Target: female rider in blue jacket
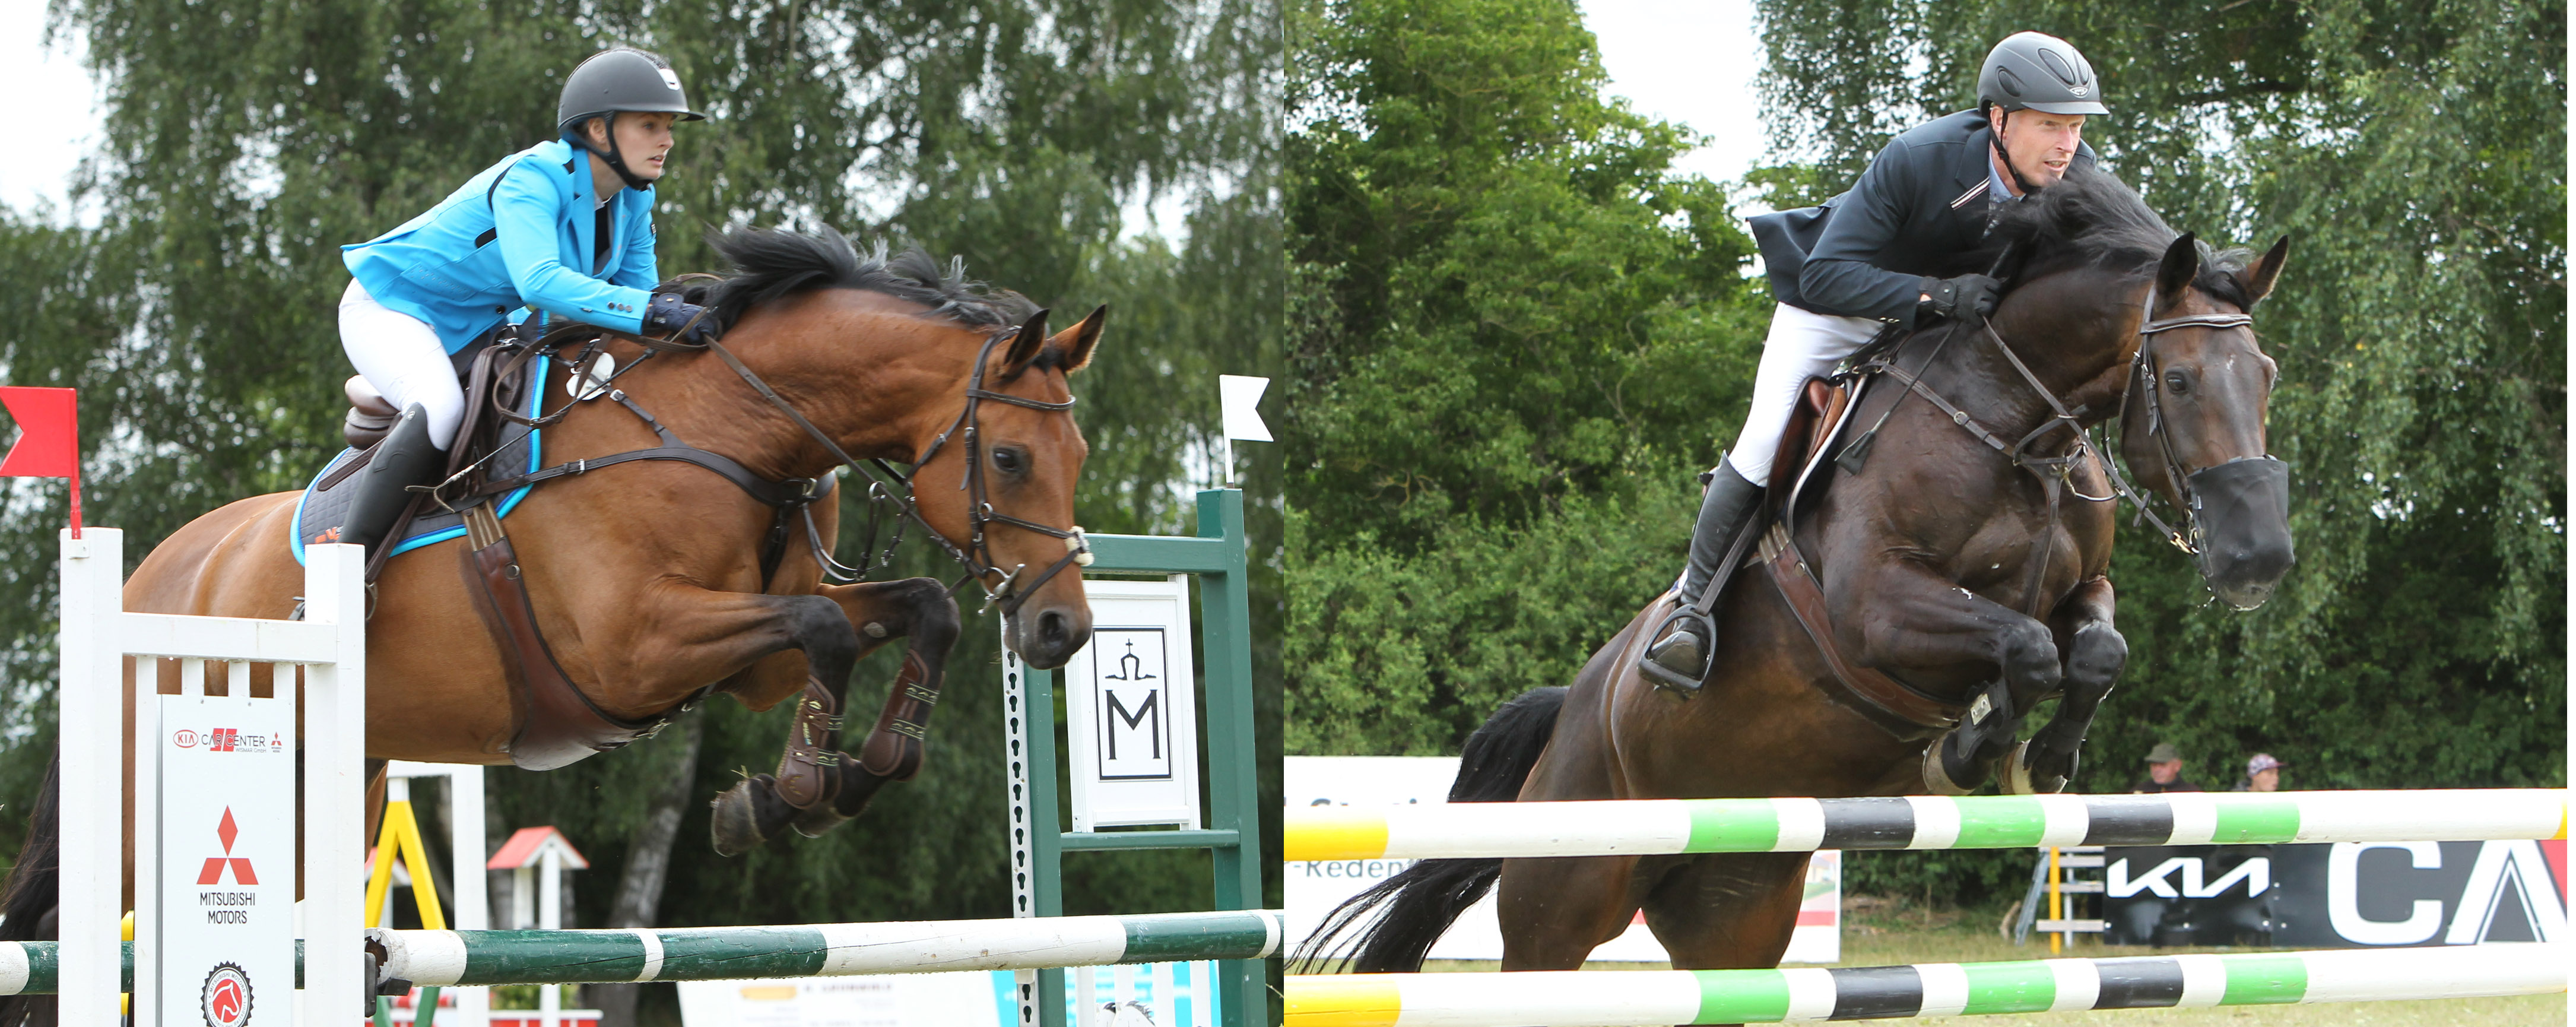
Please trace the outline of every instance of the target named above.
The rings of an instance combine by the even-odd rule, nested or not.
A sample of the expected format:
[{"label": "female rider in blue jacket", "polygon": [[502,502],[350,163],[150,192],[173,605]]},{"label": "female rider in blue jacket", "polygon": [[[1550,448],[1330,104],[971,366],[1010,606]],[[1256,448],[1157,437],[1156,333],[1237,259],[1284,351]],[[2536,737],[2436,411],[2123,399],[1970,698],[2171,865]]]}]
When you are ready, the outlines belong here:
[{"label": "female rider in blue jacket", "polygon": [[506,324],[533,316],[568,319],[631,332],[669,333],[687,326],[693,339],[712,336],[715,324],[675,296],[648,293],[658,279],[652,221],[653,183],[662,176],[675,120],[704,120],[687,106],[679,80],[664,58],[646,51],[619,47],[593,55],[568,76],[559,101],[559,138],[521,151],[480,172],[435,207],[372,241],[344,247],[344,260],[353,277],[339,307],[343,346],[360,375],[403,414],[362,472],[338,541],[374,546],[409,500],[407,489],[441,472],[465,410],[453,356]]}]

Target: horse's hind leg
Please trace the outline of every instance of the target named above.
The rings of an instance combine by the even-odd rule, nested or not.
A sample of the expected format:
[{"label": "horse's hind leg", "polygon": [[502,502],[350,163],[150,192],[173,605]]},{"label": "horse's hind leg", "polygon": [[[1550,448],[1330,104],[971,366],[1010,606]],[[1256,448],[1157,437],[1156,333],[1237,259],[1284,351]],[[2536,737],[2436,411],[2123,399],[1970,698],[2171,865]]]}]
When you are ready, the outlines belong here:
[{"label": "horse's hind leg", "polygon": [[1514,858],[1504,862],[1498,889],[1498,913],[1504,945],[1503,970],[1569,970],[1581,967],[1593,949],[1625,932],[1639,906],[1633,893],[1638,857]]},{"label": "horse's hind leg", "polygon": [[2075,775],[2083,742],[2093,720],[2124,668],[2127,652],[2125,640],[2113,626],[2114,592],[2107,578],[2097,577],[2081,583],[2061,606],[2056,619],[2065,656],[2064,697],[2053,716],[2016,755],[2003,780],[2008,792],[2051,793],[2062,791]]},{"label": "horse's hind leg", "polygon": [[898,676],[890,683],[879,717],[856,754],[840,752],[838,792],[833,801],[806,809],[793,823],[798,832],[811,838],[858,815],[884,783],[911,779],[924,760],[928,721],[941,692],[945,661],[961,626],[956,604],[938,580],[918,578],[899,581],[824,588],[822,593],[838,602],[862,636],[863,653],[890,637],[905,637],[907,646]]}]

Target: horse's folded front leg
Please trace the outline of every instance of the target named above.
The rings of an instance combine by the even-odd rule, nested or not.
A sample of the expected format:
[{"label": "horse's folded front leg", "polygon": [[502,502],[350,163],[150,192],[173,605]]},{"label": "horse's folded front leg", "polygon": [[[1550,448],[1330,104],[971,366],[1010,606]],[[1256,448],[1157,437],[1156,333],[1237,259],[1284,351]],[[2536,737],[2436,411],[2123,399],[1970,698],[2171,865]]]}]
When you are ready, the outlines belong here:
[{"label": "horse's folded front leg", "polygon": [[837,791],[831,801],[805,808],[793,823],[799,833],[812,837],[858,815],[885,782],[908,780],[917,773],[926,756],[926,732],[944,680],[944,666],[961,624],[957,606],[938,581],[927,578],[823,588],[823,594],[838,603],[870,648],[888,638],[903,636],[907,643],[900,670],[891,684],[877,720],[855,754],[839,753]]},{"label": "horse's folded front leg", "polygon": [[2059,650],[2047,625],[1969,591],[1908,559],[1891,558],[1861,568],[1829,585],[1828,599],[1839,610],[1854,611],[1839,626],[1861,662],[1909,682],[1966,677],[1985,681],[1957,699],[1969,707],[1959,726],[1936,742],[1925,763],[1925,786],[1936,792],[1962,793],[1985,781],[1995,761],[2008,751],[2027,708],[2056,689],[2063,676]]},{"label": "horse's folded front leg", "polygon": [[2064,790],[2078,768],[2081,747],[2095,715],[2125,666],[2128,646],[2113,625],[2114,593],[2108,578],[2096,577],[2081,583],[2059,607],[2055,619],[2065,654],[2064,697],[2051,719],[2023,746],[2017,749],[2004,781],[2007,791],[2027,793],[2052,793]]},{"label": "horse's folded front leg", "polygon": [[832,805],[841,786],[837,737],[847,680],[861,650],[860,633],[833,599],[815,595],[757,597],[776,615],[762,632],[776,637],[769,651],[800,650],[808,670],[804,690],[797,697],[786,750],[775,775],[763,774],[737,784],[715,800],[711,827],[715,848],[722,855],[740,854],[776,835],[805,810]]}]

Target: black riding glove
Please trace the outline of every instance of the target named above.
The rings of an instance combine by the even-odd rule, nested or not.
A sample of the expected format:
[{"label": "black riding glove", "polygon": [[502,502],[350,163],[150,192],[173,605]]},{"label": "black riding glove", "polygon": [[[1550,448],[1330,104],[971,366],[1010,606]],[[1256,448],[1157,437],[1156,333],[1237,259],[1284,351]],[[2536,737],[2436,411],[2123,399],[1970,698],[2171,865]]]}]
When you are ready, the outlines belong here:
[{"label": "black riding glove", "polygon": [[1926,277],[1923,282],[1922,310],[1940,317],[1964,321],[1984,321],[1996,308],[2003,283],[1986,275],[1968,274],[1944,280]]},{"label": "black riding glove", "polygon": [[666,335],[677,333],[678,341],[701,344],[714,341],[720,335],[716,317],[704,307],[685,302],[675,293],[660,293],[653,296],[642,319],[645,330],[650,333]]}]

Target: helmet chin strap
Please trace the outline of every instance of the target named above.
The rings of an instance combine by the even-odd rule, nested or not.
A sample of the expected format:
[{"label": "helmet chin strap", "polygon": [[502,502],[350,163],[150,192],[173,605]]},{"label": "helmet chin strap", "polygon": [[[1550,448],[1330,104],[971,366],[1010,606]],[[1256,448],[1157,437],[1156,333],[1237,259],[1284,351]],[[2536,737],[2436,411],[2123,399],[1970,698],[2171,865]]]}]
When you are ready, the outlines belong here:
[{"label": "helmet chin strap", "polygon": [[2014,163],[2009,146],[2004,137],[2004,128],[2008,125],[2011,111],[2002,111],[1993,133],[1994,148],[2017,189],[2025,196],[2034,194],[2043,188],[2031,183]]},{"label": "helmet chin strap", "polygon": [[586,131],[576,136],[586,151],[598,156],[615,172],[628,188],[640,191],[651,189],[653,183],[637,176],[629,170],[620,153],[614,130],[615,111],[603,116],[604,127],[608,142],[604,151],[589,143]]}]

